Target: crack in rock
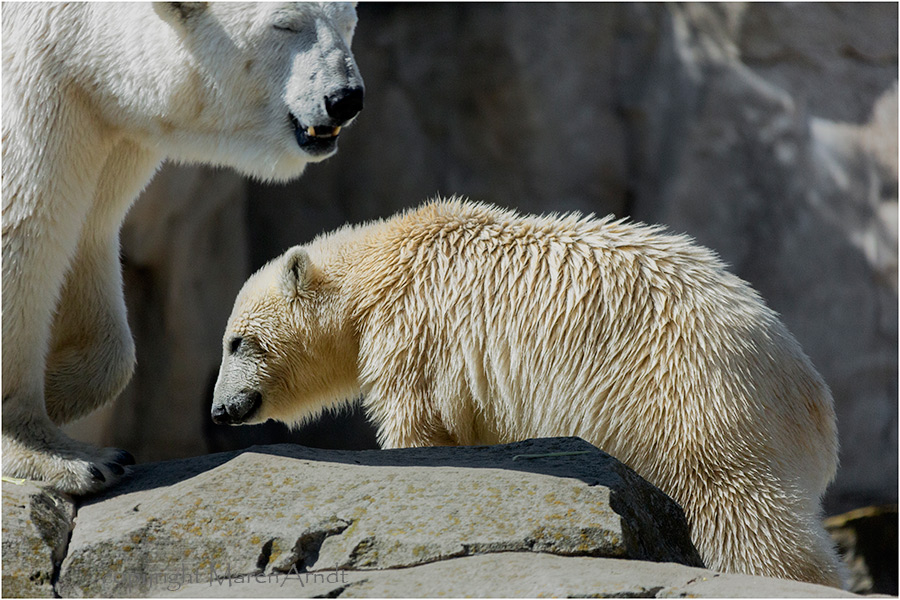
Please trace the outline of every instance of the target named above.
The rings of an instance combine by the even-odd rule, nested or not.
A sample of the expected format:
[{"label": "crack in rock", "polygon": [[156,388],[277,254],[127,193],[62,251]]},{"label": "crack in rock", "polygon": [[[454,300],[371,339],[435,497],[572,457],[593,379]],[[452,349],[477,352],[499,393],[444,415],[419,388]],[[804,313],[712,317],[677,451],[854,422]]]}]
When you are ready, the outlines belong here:
[{"label": "crack in rock", "polygon": [[[323,544],[327,538],[341,534],[354,522],[334,517],[314,526],[298,537],[290,552],[284,557],[272,563],[270,573],[298,573],[307,572],[319,557],[319,553]],[[264,569],[269,565],[274,539],[271,539],[263,546],[260,558],[257,563],[258,568]]]},{"label": "crack in rock", "polygon": [[[61,571],[62,564],[68,553],[69,546],[76,523],[77,515],[77,506],[70,496],[50,489],[43,489],[40,493],[34,496],[30,504],[29,516],[39,536],[51,551],[52,571],[35,571],[29,576],[29,580],[37,585],[48,584],[55,597],[59,597],[57,586]],[[71,514],[67,510],[67,505],[71,505]]]},{"label": "crack in rock", "polygon": [[552,528],[540,527],[521,539],[501,539],[492,541],[460,543],[455,551],[445,547],[424,545],[405,545],[395,540],[383,538],[377,534],[369,535],[357,541],[345,560],[338,568],[351,569],[398,569],[414,567],[446,560],[470,556],[516,552],[546,553],[559,556],[618,557],[628,556],[625,549],[615,533],[602,528],[587,527],[581,528]]},{"label": "crack in rock", "polygon": [[259,573],[264,573],[266,568],[269,563],[271,557],[273,546],[277,538],[271,538],[262,546],[261,551],[256,563],[256,568]]},{"label": "crack in rock", "polygon": [[656,598],[658,593],[665,588],[662,586],[657,586],[650,588],[645,588],[641,587],[637,590],[598,595],[578,596],[568,596],[568,598],[582,597],[593,598]]}]

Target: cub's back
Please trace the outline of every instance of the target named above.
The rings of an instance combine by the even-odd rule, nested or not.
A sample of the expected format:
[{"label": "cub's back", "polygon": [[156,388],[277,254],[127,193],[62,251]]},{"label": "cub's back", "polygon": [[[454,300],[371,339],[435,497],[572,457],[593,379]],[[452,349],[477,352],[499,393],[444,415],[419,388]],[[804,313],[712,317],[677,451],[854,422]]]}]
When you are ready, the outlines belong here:
[{"label": "cub's back", "polygon": [[[491,441],[521,439],[522,435],[580,435],[632,464],[642,460],[630,440],[642,436],[662,454],[683,445],[695,452],[712,452],[697,443],[697,431],[716,432],[715,446],[767,423],[765,436],[786,437],[809,435],[818,438],[800,446],[833,449],[783,467],[822,490],[833,475],[836,449],[830,393],[793,337],[752,288],[727,270],[715,253],[661,227],[574,215],[524,216],[487,205],[451,200],[434,202],[385,222],[375,238],[390,276],[382,318],[402,323],[399,339],[407,338],[427,357],[428,376],[440,390],[435,396],[462,398],[496,427]],[[666,427],[650,432],[641,414],[665,421]],[[653,480],[668,478],[662,473],[648,473],[644,474]]]}]

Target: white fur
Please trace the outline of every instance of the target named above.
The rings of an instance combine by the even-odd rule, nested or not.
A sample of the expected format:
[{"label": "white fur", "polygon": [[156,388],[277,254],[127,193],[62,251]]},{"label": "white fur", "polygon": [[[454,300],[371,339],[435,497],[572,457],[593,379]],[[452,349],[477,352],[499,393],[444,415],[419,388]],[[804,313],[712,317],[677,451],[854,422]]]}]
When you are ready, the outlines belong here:
[{"label": "white fur", "polygon": [[261,179],[280,180],[299,176],[308,162],[323,159],[328,153],[310,154],[297,144],[290,115],[304,126],[330,125],[323,98],[341,87],[362,86],[349,48],[356,21],[354,7],[345,4],[129,3],[3,3],[3,21],[3,214],[3,312],[2,316],[3,474],[49,481],[63,491],[83,494],[114,481],[116,450],[101,450],[68,439],[54,425],[82,416],[116,396],[132,376],[135,352],[126,319],[119,262],[119,229],[128,208],[165,158],[230,166]]},{"label": "white fur", "polygon": [[[728,272],[711,251],[652,226],[571,216],[529,217],[479,204],[452,201],[432,203],[388,220],[339,231],[292,250],[250,278],[239,295],[225,335],[225,351],[213,406],[228,406],[237,391],[256,390],[263,394],[260,409],[247,422],[278,419],[292,424],[361,394],[384,447],[500,443],[542,436],[580,436],[622,460],[681,504],[691,525],[693,540],[709,568],[839,585],[837,558],[819,521],[820,498],[837,469],[837,438],[831,393],[791,335],[751,287]],[[236,353],[231,351],[235,338],[245,341]]]}]

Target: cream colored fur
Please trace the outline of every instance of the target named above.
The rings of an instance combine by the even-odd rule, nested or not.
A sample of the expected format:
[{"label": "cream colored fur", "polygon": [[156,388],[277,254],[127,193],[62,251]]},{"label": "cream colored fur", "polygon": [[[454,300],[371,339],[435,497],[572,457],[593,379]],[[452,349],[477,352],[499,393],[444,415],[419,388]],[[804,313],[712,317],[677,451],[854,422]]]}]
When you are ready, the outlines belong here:
[{"label": "cream colored fur", "polygon": [[123,453],[114,449],[100,449],[68,439],[56,425],[82,416],[116,397],[132,376],[135,352],[126,317],[119,260],[119,228],[128,208],[165,158],[230,166],[265,180],[299,176],[306,164],[334,152],[301,148],[293,119],[307,126],[332,125],[323,100],[332,91],[362,84],[349,48],[356,21],[354,8],[346,4],[142,3],[3,3],[2,235],[3,281],[2,301],[3,475],[43,480],[66,492],[85,493],[111,484],[122,472]]},{"label": "cream colored fur", "polygon": [[820,498],[836,472],[837,440],[832,398],[826,386],[790,333],[750,286],[727,271],[713,252],[659,228],[619,221],[568,216],[530,217],[486,206],[452,200],[435,202],[384,221],[342,230],[293,249],[250,278],[239,295],[225,335],[225,353],[214,400],[214,411],[249,390],[261,393],[261,405],[244,422],[276,419],[294,424],[361,393],[384,447],[501,443],[541,436],[579,436],[616,456],[680,503],[691,526],[693,539],[708,567],[718,570],[781,577],[839,586],[837,557],[820,522]]}]

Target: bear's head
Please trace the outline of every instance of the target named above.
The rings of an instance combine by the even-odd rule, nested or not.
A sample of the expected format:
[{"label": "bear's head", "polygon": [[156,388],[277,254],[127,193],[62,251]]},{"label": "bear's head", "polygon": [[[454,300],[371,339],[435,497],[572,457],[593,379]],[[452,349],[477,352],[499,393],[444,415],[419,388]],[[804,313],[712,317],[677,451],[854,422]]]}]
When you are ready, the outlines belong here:
[{"label": "bear's head", "polygon": [[160,75],[170,82],[171,95],[156,128],[158,145],[176,160],[219,163],[264,180],[283,180],[299,176],[307,163],[324,159],[335,152],[341,128],[352,122],[363,106],[364,85],[350,48],[357,20],[354,4],[325,2],[269,3],[189,2],[154,2],[157,16],[164,21],[172,47],[162,50],[173,57],[167,60],[168,72]]},{"label": "bear's head", "polygon": [[273,419],[290,424],[298,424],[316,415],[326,408],[359,395],[358,340],[338,287],[321,269],[314,265],[306,248],[297,246],[268,264],[248,279],[238,296],[223,339],[223,358],[215,388],[211,416],[219,424],[253,424]]}]

